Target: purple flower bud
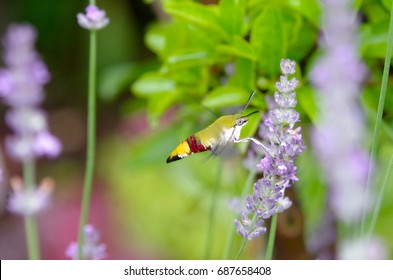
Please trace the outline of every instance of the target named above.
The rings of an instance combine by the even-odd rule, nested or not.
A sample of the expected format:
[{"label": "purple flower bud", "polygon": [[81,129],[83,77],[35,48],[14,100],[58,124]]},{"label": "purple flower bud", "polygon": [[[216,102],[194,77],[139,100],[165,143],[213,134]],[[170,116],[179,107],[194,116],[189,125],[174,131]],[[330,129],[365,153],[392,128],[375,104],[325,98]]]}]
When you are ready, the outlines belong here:
[{"label": "purple flower bud", "polygon": [[0,72],[0,97],[5,98],[7,98],[12,91],[13,89],[13,82],[11,73],[7,70],[5,69],[1,69]]},{"label": "purple flower bud", "polygon": [[37,156],[46,156],[50,158],[52,158],[56,157],[60,154],[61,150],[61,144],[59,140],[47,131],[41,131],[43,132],[37,134],[35,138],[34,146],[34,150]]},{"label": "purple flower bud", "polygon": [[286,94],[290,93],[296,88],[298,84],[298,80],[295,78],[290,79],[292,80],[288,80],[287,76],[281,76],[280,78],[280,82],[276,82],[276,86],[277,90],[281,93],[286,93]]},{"label": "purple flower bud", "polygon": [[50,202],[53,188],[53,184],[52,180],[47,179],[43,181],[39,187],[34,189],[23,186],[22,180],[18,179],[11,180],[11,185],[13,192],[10,197],[8,203],[8,207],[9,211],[18,214],[26,216],[36,214],[46,208],[47,208]]},{"label": "purple flower bud", "polygon": [[34,146],[34,141],[35,140],[30,137],[24,137],[20,135],[10,135],[5,138],[5,146],[7,151],[10,156],[16,160],[21,161],[34,159],[35,157]]},{"label": "purple flower bud", "polygon": [[18,108],[10,111],[6,114],[6,121],[9,126],[18,134],[22,135],[26,133],[36,133],[47,129],[47,123],[46,118],[43,112],[34,108]]},{"label": "purple flower bud", "polygon": [[24,48],[28,50],[32,45],[35,41],[37,36],[35,28],[33,26],[25,24],[23,25],[15,24],[11,24],[13,25],[10,25],[6,34],[4,38],[4,45],[6,49],[10,50],[18,48]]},{"label": "purple flower bud", "polygon": [[[102,259],[106,257],[106,244],[100,243],[100,235],[98,231],[91,225],[87,224],[84,228],[84,244],[82,250],[82,254],[81,259],[88,260],[98,260]],[[71,242],[64,254],[71,259],[78,259],[78,242]]]},{"label": "purple flower bud", "polygon": [[290,59],[282,59],[280,63],[280,66],[282,74],[286,76],[289,75],[294,74],[295,72],[295,68],[296,64],[295,61],[291,61]]},{"label": "purple flower bud", "polygon": [[274,93],[275,102],[281,107],[287,108],[291,108],[295,107],[297,103],[296,96],[295,92],[292,92],[287,95],[282,95],[277,92]]},{"label": "purple flower bud", "polygon": [[79,25],[83,28],[90,30],[98,30],[104,28],[105,26],[109,24],[109,20],[106,16],[106,12],[93,5],[88,5],[85,10],[85,14],[81,13],[77,13],[77,20]]}]

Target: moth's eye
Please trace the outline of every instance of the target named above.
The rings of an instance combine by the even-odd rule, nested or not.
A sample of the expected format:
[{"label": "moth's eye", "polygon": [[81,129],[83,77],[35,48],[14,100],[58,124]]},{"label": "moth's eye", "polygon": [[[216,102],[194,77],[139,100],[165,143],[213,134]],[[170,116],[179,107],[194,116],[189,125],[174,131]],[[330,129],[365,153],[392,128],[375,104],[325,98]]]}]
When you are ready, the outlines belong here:
[{"label": "moth's eye", "polygon": [[236,120],[236,124],[237,126],[241,126],[248,121],[245,119],[240,118]]}]

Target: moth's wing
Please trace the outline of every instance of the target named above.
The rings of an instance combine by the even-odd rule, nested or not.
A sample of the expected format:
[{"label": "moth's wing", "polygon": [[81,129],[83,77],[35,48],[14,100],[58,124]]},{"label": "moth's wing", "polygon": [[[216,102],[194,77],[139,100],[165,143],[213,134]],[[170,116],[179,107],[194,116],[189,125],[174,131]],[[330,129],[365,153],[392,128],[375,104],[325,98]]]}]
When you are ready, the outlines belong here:
[{"label": "moth's wing", "polygon": [[211,150],[211,154],[214,155],[218,155],[223,153],[223,152],[228,150],[228,147],[230,147],[234,140],[235,128],[234,128],[229,132],[229,136],[227,135],[223,137],[221,137],[221,141],[216,144]]}]

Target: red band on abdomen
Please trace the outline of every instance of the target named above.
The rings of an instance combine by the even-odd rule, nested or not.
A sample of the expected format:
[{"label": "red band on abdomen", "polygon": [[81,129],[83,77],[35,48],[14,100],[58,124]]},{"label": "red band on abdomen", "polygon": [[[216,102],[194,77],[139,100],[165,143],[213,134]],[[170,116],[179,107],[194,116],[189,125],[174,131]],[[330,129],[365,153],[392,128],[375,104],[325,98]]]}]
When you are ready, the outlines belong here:
[{"label": "red band on abdomen", "polygon": [[199,152],[199,149],[198,149],[194,135],[191,135],[191,136],[187,138],[187,141],[189,146],[192,153],[196,153]]},{"label": "red band on abdomen", "polygon": [[187,141],[189,145],[191,152],[194,153],[202,152],[208,150],[201,142],[196,140],[194,135],[193,135],[188,138],[187,137]]}]

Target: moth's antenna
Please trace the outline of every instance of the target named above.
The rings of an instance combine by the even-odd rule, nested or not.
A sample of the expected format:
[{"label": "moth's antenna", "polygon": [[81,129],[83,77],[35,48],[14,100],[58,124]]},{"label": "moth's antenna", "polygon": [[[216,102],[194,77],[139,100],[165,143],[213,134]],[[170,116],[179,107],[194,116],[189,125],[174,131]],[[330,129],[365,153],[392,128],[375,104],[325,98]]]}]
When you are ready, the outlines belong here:
[{"label": "moth's antenna", "polygon": [[256,111],[254,111],[244,116],[241,117],[248,117],[256,113],[260,113],[259,112],[257,109]]},{"label": "moth's antenna", "polygon": [[243,109],[241,114],[243,114],[245,110],[246,110],[250,103],[252,99],[256,92],[256,90],[254,90],[249,97]]}]

